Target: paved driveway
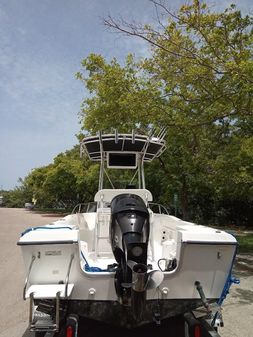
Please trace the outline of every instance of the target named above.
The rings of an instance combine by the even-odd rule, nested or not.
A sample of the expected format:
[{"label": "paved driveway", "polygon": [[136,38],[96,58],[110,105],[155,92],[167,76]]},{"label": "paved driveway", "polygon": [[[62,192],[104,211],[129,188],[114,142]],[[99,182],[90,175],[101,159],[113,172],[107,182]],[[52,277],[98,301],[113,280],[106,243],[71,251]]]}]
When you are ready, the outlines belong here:
[{"label": "paved driveway", "polygon": [[21,337],[26,329],[28,317],[28,301],[24,302],[22,298],[22,293],[25,276],[23,272],[23,263],[20,248],[16,244],[22,231],[27,227],[45,224],[55,220],[57,218],[44,216],[22,209],[14,209],[0,208],[0,304],[0,337]]}]

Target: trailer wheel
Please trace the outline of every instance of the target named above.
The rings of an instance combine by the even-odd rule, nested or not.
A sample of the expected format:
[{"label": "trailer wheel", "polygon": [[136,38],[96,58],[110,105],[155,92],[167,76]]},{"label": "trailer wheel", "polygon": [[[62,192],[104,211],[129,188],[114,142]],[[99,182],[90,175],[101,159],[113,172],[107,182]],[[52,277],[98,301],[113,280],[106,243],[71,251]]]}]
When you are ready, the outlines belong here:
[{"label": "trailer wheel", "polygon": [[185,322],[185,337],[202,337],[202,330],[200,325],[199,324],[189,325],[189,324]]},{"label": "trailer wheel", "polygon": [[184,315],[185,321],[185,337],[201,337],[203,336],[202,332],[202,328],[200,322],[194,317],[192,313],[187,313]]}]

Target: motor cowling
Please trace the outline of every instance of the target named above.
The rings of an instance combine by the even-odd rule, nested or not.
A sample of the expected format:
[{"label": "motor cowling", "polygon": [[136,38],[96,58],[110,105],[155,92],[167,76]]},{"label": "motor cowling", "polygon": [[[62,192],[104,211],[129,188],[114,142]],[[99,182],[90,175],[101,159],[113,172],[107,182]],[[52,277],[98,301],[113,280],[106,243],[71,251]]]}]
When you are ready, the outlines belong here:
[{"label": "motor cowling", "polygon": [[123,305],[131,306],[132,310],[133,318],[138,321],[142,320],[146,305],[146,290],[158,288],[163,281],[164,276],[162,271],[158,270],[154,270],[147,265],[147,254],[150,228],[149,213],[144,201],[137,195],[133,194],[122,194],[115,197],[111,203],[111,219],[110,228],[111,244],[114,255],[118,265],[115,275],[115,286],[118,297]]},{"label": "motor cowling", "polygon": [[119,264],[123,262],[125,263],[130,260],[140,263],[147,264],[147,246],[149,238],[149,212],[143,200],[138,195],[130,194],[121,194],[114,198],[111,203],[111,226],[110,230],[111,236],[111,245],[116,260]]},{"label": "motor cowling", "polygon": [[131,265],[136,264],[147,266],[147,252],[150,228],[149,213],[144,201],[138,195],[132,194],[121,194],[114,198],[111,203],[111,218],[110,231],[112,251],[119,266],[115,276],[115,285],[117,294],[124,304],[128,304],[131,302],[132,292],[131,286],[126,286],[132,284],[133,276]]}]

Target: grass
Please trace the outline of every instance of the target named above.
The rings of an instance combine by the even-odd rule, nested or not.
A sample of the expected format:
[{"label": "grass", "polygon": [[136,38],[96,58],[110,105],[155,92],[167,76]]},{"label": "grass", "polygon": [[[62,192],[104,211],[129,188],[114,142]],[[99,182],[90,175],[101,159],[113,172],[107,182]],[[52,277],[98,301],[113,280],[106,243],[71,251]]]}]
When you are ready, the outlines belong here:
[{"label": "grass", "polygon": [[[240,253],[248,253],[253,254],[253,235],[252,231],[253,229],[251,226],[250,228],[234,226],[225,226],[221,227],[217,226],[209,226],[211,227],[225,231],[228,233],[232,234],[237,240],[239,244],[238,251]],[[246,233],[246,231],[251,231],[251,233]]]},{"label": "grass", "polygon": [[55,209],[49,208],[34,208],[32,211],[35,213],[47,215],[52,215],[59,216],[57,215],[64,216],[70,214],[71,214],[72,210],[68,209],[64,209],[56,208]]},{"label": "grass", "polygon": [[241,253],[253,253],[253,234],[244,234],[240,235],[235,235],[237,240],[239,244],[238,252]]}]

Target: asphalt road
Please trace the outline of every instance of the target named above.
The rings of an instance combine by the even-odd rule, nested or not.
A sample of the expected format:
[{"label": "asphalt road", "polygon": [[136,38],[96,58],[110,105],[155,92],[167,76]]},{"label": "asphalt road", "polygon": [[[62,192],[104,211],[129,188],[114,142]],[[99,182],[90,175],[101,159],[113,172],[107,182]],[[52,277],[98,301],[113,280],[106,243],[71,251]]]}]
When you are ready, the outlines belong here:
[{"label": "asphalt road", "polygon": [[[57,219],[56,217],[42,215],[22,209],[14,209],[0,208],[0,304],[0,337],[24,337],[26,333],[28,318],[28,303],[23,301],[22,294],[25,276],[23,272],[23,263],[20,249],[16,244],[21,232],[28,227],[32,226],[36,226],[48,223]],[[223,315],[225,326],[219,330],[221,337],[253,337],[253,260],[252,256],[240,256],[235,269],[235,275],[241,279],[240,285],[233,285],[223,307]]]},{"label": "asphalt road", "polygon": [[28,227],[45,224],[55,220],[55,217],[47,217],[22,209],[14,209],[0,208],[0,302],[0,337],[21,337],[26,329],[28,318],[28,302],[23,301],[22,294],[25,276],[23,272],[23,262],[20,248],[16,244],[22,231]]}]

